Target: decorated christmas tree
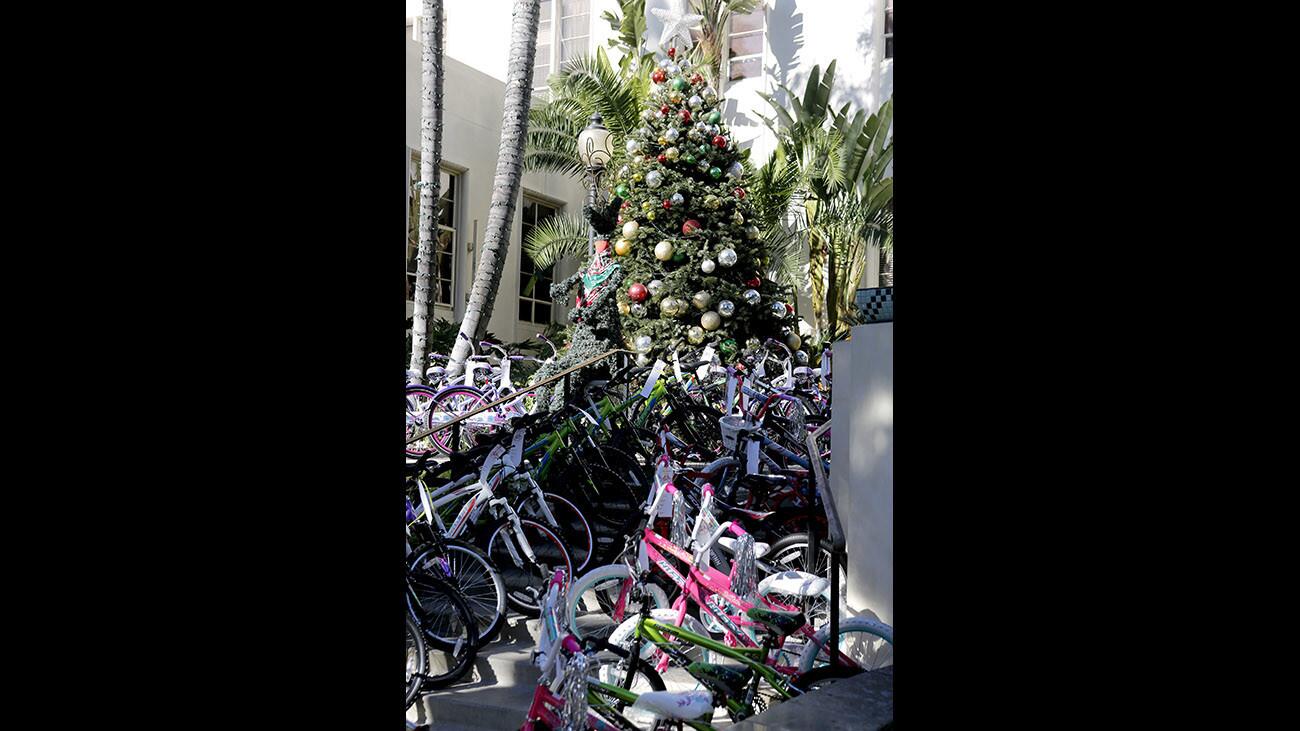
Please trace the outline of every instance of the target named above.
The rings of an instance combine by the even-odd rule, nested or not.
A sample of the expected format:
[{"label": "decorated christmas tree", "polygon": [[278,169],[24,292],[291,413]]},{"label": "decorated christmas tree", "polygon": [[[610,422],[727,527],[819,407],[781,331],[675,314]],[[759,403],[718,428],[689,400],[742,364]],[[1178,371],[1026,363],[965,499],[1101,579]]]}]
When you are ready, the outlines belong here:
[{"label": "decorated christmas tree", "polygon": [[617,299],[626,344],[649,360],[685,342],[698,347],[711,343],[726,363],[732,361],[742,348],[771,337],[798,348],[798,335],[788,290],[762,276],[771,261],[745,196],[746,152],[739,151],[722,119],[719,95],[676,49],[670,48],[652,74],[651,102],[642,113],[643,125],[626,137],[627,160],[610,182],[619,205],[613,250],[625,274]]}]

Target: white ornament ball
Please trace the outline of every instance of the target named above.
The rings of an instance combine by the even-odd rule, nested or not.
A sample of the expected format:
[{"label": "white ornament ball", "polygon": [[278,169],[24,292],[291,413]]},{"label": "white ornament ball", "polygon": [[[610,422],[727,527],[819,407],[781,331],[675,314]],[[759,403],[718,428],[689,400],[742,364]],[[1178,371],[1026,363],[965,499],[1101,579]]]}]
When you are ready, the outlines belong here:
[{"label": "white ornament ball", "polygon": [[704,332],[702,328],[698,326],[691,326],[687,332],[688,341],[692,344],[697,345],[703,342],[704,338]]},{"label": "white ornament ball", "polygon": [[648,335],[640,335],[635,338],[635,348],[638,353],[648,353],[653,346],[653,339]]},{"label": "white ornament ball", "polygon": [[725,267],[731,267],[735,265],[737,261],[737,255],[734,249],[726,248],[718,253],[718,263]]},{"label": "white ornament ball", "polygon": [[735,312],[735,304],[729,300],[723,300],[718,303],[717,310],[723,317],[731,318]]},{"label": "white ornament ball", "polygon": [[754,289],[748,289],[743,293],[743,297],[749,305],[758,305],[761,300],[760,292]]},{"label": "white ornament ball", "polygon": [[668,141],[675,141],[679,139],[680,133],[677,128],[673,127],[665,131],[664,136]]},{"label": "white ornament ball", "polygon": [[628,153],[633,154],[637,152],[640,148],[640,143],[638,139],[633,138],[627,140],[626,145],[626,149]]},{"label": "white ornament ball", "polygon": [[727,175],[734,179],[740,179],[743,175],[744,170],[743,165],[739,162],[735,162],[727,169]]},{"label": "white ornament ball", "polygon": [[648,283],[647,288],[652,296],[657,296],[664,286],[662,281],[655,279]]},{"label": "white ornament ball", "polygon": [[631,241],[636,239],[639,233],[639,224],[634,220],[632,221],[628,221],[624,224],[622,229],[623,237],[628,240]]},{"label": "white ornament ball", "polygon": [[654,247],[654,253],[657,259],[661,261],[667,261],[671,259],[673,255],[674,249],[673,243],[668,240],[662,240]]},{"label": "white ornament ball", "polygon": [[695,293],[692,298],[692,303],[697,309],[702,310],[706,309],[711,302],[711,295],[707,292],[702,290]]},{"label": "white ornament ball", "polygon": [[704,273],[708,274],[713,272],[716,267],[716,263],[711,259],[706,259],[701,262],[701,269]]},{"label": "white ornament ball", "polygon": [[647,355],[643,354],[639,354],[636,358],[637,365],[642,367],[647,366],[651,364],[651,360]]},{"label": "white ornament ball", "polygon": [[651,170],[646,174],[645,179],[646,184],[651,188],[658,188],[662,183],[662,174],[657,170]]},{"label": "white ornament ball", "polygon": [[706,330],[712,331],[718,329],[721,324],[721,318],[716,312],[710,311],[704,313],[701,317],[701,325]]}]

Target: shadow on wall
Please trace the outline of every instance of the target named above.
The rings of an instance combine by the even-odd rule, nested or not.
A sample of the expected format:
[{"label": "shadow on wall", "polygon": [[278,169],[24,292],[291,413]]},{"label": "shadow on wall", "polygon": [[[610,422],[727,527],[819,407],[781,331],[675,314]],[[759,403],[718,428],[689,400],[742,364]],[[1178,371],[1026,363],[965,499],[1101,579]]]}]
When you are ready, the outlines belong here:
[{"label": "shadow on wall", "polygon": [[778,84],[790,86],[792,70],[798,67],[799,61],[797,57],[804,44],[803,25],[803,15],[796,7],[797,0],[776,0],[768,15],[768,41],[772,51],[773,63],[767,71]]}]

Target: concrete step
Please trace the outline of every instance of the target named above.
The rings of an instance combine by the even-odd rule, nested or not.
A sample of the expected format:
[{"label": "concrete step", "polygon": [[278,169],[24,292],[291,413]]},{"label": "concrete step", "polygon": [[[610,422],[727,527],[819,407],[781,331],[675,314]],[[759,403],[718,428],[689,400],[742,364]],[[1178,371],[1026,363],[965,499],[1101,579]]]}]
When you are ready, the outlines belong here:
[{"label": "concrete step", "polygon": [[[480,650],[473,668],[465,680],[451,687],[426,694],[422,703],[415,703],[406,717],[416,723],[429,723],[440,731],[514,731],[523,723],[531,704],[539,674],[531,659],[539,631],[538,621],[511,614],[507,619],[500,638]],[[695,679],[682,669],[670,668],[662,675],[668,690],[688,690],[700,687]],[[714,725],[723,729],[731,725],[725,714],[719,711],[715,716]]]}]

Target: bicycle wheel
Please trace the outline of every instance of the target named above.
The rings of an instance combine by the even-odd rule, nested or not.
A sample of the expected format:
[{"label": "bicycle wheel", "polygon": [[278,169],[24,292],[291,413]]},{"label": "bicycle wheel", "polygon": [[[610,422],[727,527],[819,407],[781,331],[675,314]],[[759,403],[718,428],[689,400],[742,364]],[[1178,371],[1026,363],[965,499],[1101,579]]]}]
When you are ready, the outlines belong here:
[{"label": "bicycle wheel", "polygon": [[[504,623],[507,604],[505,587],[499,572],[482,550],[473,545],[450,539],[445,539],[445,556],[450,580],[460,590],[476,619],[480,647],[493,640]],[[414,563],[421,567],[432,567],[438,556],[435,549],[430,548],[417,555]]]},{"label": "bicycle wheel", "polygon": [[[829,581],[830,577],[829,570],[831,553],[826,540],[820,541],[817,559],[814,566],[809,567],[807,561],[808,537],[806,533],[796,533],[785,536],[771,545],[768,552],[761,560],[778,569],[801,571],[825,578]],[[829,598],[826,596],[802,598],[802,602],[792,599],[786,603],[801,604],[809,623],[815,628],[822,627],[829,619]],[[845,567],[841,564],[839,585],[842,593],[847,590],[847,576]]]},{"label": "bicycle wheel", "polygon": [[416,609],[426,647],[427,667],[423,684],[427,688],[441,688],[456,682],[468,672],[476,657],[478,636],[474,616],[458,590],[436,574],[418,569],[410,569],[408,579],[418,602]]},{"label": "bicycle wheel", "polygon": [[422,684],[422,677],[428,672],[427,663],[426,648],[421,633],[412,616],[408,613],[406,620],[407,661],[406,668],[406,707],[409,709],[416,699]]},{"label": "bicycle wheel", "polygon": [[[489,403],[489,399],[480,391],[466,386],[446,388],[436,395],[427,415],[427,428],[431,429],[474,411]],[[454,426],[434,433],[431,438],[436,448],[445,454],[467,450],[478,444],[479,440],[494,431],[493,418],[495,411],[490,410],[462,422],[460,426],[461,431],[459,444],[451,445]]]},{"label": "bicycle wheel", "polygon": [[[845,655],[861,670],[872,670],[892,665],[892,626],[862,617],[852,617],[839,622],[838,650]],[[827,647],[829,628],[824,625],[804,647],[799,667],[801,673],[806,673],[822,666],[829,666],[830,659]]]},{"label": "bicycle wheel", "polygon": [[[406,438],[410,439],[417,434],[428,429],[428,422],[429,410],[432,406],[436,391],[426,386],[418,385],[407,385],[406,390]],[[418,458],[426,452],[437,449],[432,437],[427,437],[417,442],[406,445],[406,457],[411,458]]]},{"label": "bicycle wheel", "polygon": [[573,562],[575,572],[583,572],[591,560],[594,545],[593,532],[582,511],[570,499],[548,492],[543,493],[547,507],[555,520],[555,525],[549,522],[538,505],[536,496],[531,492],[514,508],[520,516],[548,526],[563,540]]},{"label": "bicycle wheel", "polygon": [[647,496],[638,493],[638,486],[629,483],[628,479],[599,464],[573,462],[548,485],[548,489],[578,497],[577,503],[589,505],[592,509],[590,516],[595,523],[614,529],[621,535],[626,535],[640,516],[640,506]]},{"label": "bicycle wheel", "polygon": [[[628,566],[620,563],[596,568],[574,581],[569,590],[568,606],[565,611],[565,620],[571,632],[580,639],[587,637],[608,638],[620,622],[615,620],[614,616],[617,603],[625,581],[634,578]],[[669,608],[669,601],[663,589],[648,581],[644,587],[653,608]],[[630,596],[625,599],[623,619],[640,611],[641,602],[632,600]]]},{"label": "bicycle wheel", "polygon": [[519,543],[513,523],[507,519],[499,523],[489,534],[486,549],[490,560],[499,567],[506,590],[506,600],[512,608],[530,618],[537,618],[551,577],[555,569],[563,568],[568,576],[573,574],[572,559],[563,543],[552,530],[532,520],[520,520],[520,528],[532,550],[536,560],[529,560]]}]

